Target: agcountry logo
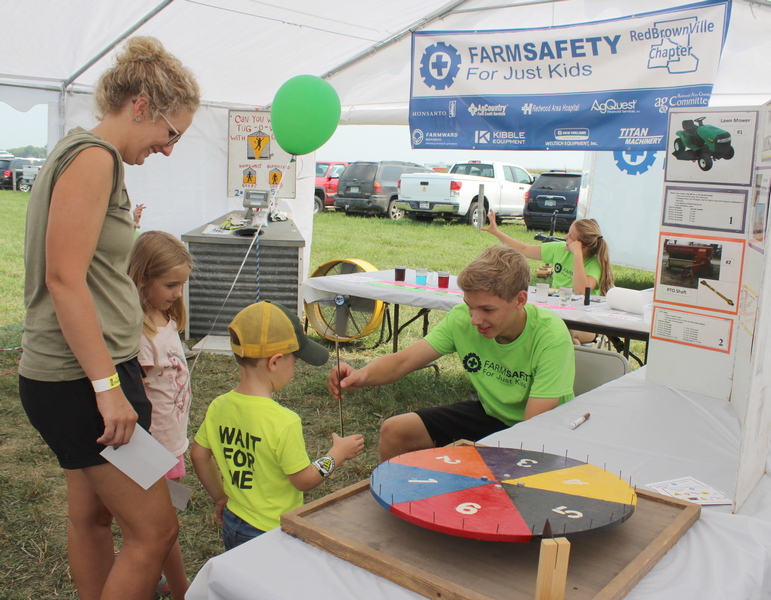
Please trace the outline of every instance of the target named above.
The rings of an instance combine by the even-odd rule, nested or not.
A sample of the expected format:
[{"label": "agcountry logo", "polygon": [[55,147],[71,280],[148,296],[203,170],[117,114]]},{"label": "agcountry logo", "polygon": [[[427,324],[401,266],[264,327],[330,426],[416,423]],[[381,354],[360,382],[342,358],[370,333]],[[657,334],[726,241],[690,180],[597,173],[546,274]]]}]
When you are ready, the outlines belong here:
[{"label": "agcountry logo", "polygon": [[473,116],[487,117],[492,116],[506,116],[507,104],[502,104],[496,105],[484,104],[476,105],[473,101],[467,110]]}]

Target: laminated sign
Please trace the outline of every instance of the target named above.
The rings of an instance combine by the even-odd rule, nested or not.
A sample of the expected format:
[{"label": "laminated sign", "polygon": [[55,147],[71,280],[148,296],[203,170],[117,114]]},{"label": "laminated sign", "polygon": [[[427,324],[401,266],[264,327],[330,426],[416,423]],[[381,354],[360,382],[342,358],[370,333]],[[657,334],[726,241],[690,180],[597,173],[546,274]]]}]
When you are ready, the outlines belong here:
[{"label": "laminated sign", "polygon": [[701,3],[611,20],[554,27],[512,30],[420,32],[413,34],[410,112],[409,119],[413,148],[508,150],[529,150],[652,151],[665,149],[668,111],[675,107],[706,107],[710,98],[729,21],[730,0],[711,0]]},{"label": "laminated sign", "polygon": [[296,194],[295,178],[296,166],[292,156],[281,148],[275,141],[271,124],[269,111],[241,110],[230,110],[228,116],[228,196],[241,197],[248,191],[271,191],[271,197],[294,198]]}]

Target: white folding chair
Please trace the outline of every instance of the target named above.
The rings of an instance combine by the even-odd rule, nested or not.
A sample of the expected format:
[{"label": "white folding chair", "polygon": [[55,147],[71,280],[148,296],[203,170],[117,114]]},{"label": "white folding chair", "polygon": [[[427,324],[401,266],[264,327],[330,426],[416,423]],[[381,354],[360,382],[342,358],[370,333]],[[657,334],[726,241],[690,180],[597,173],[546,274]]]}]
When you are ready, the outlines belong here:
[{"label": "white folding chair", "polygon": [[615,379],[631,371],[630,365],[626,358],[619,353],[607,350],[582,346],[574,346],[575,354],[575,366],[574,395],[579,395]]}]

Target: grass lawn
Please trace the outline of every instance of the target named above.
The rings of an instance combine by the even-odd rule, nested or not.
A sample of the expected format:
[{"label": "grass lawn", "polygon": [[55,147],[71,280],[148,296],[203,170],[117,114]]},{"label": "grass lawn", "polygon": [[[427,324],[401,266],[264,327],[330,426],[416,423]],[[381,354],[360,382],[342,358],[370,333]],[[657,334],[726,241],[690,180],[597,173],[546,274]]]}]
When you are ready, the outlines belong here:
[{"label": "grass lawn", "polygon": [[[0,191],[2,246],[0,250],[0,355],[4,366],[0,366],[0,416],[4,425],[0,431],[0,561],[5,575],[0,579],[0,599],[11,600],[50,598],[77,599],[69,577],[66,554],[66,502],[63,475],[48,449],[29,424],[19,404],[15,366],[21,334],[23,279],[22,249],[25,211],[28,194]],[[310,272],[328,260],[359,257],[384,270],[398,263],[456,273],[495,238],[465,225],[440,222],[421,223],[349,216],[328,211],[315,217]],[[472,389],[458,361],[450,355],[439,360],[440,377],[431,370],[421,370],[390,386],[360,390],[344,397],[345,432],[364,434],[367,444],[364,454],[344,466],[326,482],[305,496],[308,501],[366,478],[377,463],[376,452],[379,427],[384,418],[430,404],[445,404],[465,399]],[[331,433],[339,430],[338,404],[327,393],[325,379],[328,369],[311,367],[298,361],[296,378],[276,397],[302,416],[309,455],[313,458],[325,454],[331,444]],[[188,474],[181,482],[194,490],[187,511],[179,514],[181,525],[180,540],[191,579],[208,558],[223,551],[210,502],[188,464]],[[197,429],[210,400],[233,387],[239,374],[231,356],[203,355],[193,364],[193,404],[190,427],[191,438]],[[341,359],[357,367],[388,351],[388,343],[373,349],[378,333],[341,345]],[[642,289],[652,286],[653,274],[620,268],[615,272],[619,286]],[[503,224],[502,229],[508,234],[531,242],[533,234],[520,223]],[[403,344],[419,339],[420,327],[410,327],[400,337]],[[314,333],[310,335],[328,345],[334,354],[334,346]],[[430,318],[435,322],[443,315],[434,310]],[[407,306],[402,313],[405,321],[411,314]]]}]

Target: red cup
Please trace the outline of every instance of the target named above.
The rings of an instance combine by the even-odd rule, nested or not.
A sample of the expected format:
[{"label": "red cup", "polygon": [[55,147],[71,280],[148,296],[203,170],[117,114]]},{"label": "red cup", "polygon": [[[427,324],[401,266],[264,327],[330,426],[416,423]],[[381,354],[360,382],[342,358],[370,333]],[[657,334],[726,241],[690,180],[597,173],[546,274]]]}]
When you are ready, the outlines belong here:
[{"label": "red cup", "polygon": [[447,271],[438,271],[438,287],[443,289],[447,289],[449,287],[450,273]]}]

